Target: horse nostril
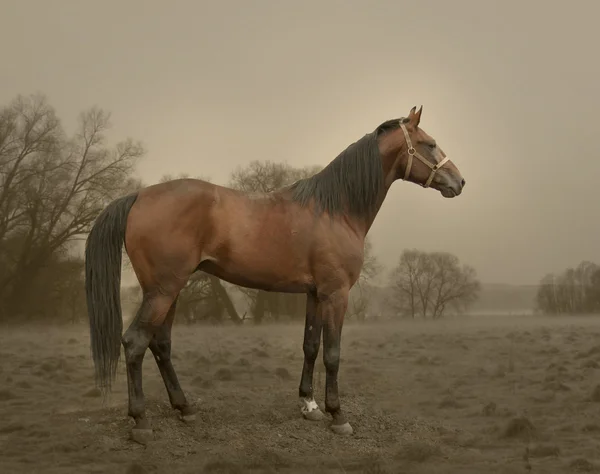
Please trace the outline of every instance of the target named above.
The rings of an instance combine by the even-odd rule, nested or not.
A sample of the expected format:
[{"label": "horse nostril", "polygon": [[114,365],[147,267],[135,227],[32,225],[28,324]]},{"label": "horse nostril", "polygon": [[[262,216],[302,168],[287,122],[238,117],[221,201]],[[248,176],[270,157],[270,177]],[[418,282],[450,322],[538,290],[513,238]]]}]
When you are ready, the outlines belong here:
[{"label": "horse nostril", "polygon": [[466,182],[465,183],[465,179],[462,179],[461,182],[461,186],[464,187]]}]

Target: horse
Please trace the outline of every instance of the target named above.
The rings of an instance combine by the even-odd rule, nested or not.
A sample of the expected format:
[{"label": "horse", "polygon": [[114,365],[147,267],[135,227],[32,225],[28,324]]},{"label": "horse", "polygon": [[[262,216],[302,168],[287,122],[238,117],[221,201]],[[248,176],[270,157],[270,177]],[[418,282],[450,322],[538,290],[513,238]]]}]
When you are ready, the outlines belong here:
[{"label": "horse", "polygon": [[[146,416],[142,380],[142,364],[147,348],[152,352],[163,380],[172,407],[184,422],[194,422],[196,411],[186,399],[171,360],[171,332],[179,293],[194,272],[202,271],[236,285],[268,291],[307,294],[303,345],[304,361],[299,385],[300,413],[306,420],[319,421],[326,417],[315,400],[313,390],[313,370],[323,337],[323,360],[326,371],[325,410],[331,417],[329,427],[336,435],[352,435],[353,429],[341,407],[338,391],[341,334],[350,290],[358,279],[363,263],[365,238],[392,184],[399,179],[439,191],[444,198],[459,197],[465,185],[463,177],[432,137],[419,127],[423,107],[412,108],[408,116],[387,121],[346,148],[320,172],[269,193],[249,194],[198,179],[178,179],[149,186],[110,202],[96,218],[85,244],[85,283],[91,347],[96,383],[106,396],[115,378],[122,344],[124,350],[128,391],[128,415],[135,422],[130,434],[134,440],[145,443],[152,437],[152,427]],[[123,245],[143,293],[142,303],[124,334],[120,303],[120,285]]]}]

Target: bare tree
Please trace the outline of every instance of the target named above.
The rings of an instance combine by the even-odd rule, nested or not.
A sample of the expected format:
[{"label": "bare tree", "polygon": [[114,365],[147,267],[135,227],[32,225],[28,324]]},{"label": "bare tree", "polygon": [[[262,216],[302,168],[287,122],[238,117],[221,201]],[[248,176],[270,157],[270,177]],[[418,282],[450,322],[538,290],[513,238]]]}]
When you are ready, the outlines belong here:
[{"label": "bare tree", "polygon": [[30,284],[57,252],[68,250],[71,243],[85,235],[97,215],[109,201],[135,187],[137,182],[130,177],[135,163],[145,153],[141,145],[129,139],[110,147],[106,143],[105,133],[110,127],[110,115],[99,108],[92,108],[80,115],[78,129],[73,137],[67,138],[53,109],[42,95],[27,97],[20,96],[0,111],[0,298],[5,311],[18,312],[20,304],[26,298]]},{"label": "bare tree", "polygon": [[429,316],[435,319],[441,318],[449,308],[458,311],[465,310],[477,297],[481,287],[473,268],[467,265],[460,265],[459,259],[450,253],[442,252],[428,253],[412,249],[403,251],[398,264],[392,271],[390,277],[390,285],[392,292],[391,303],[396,311],[402,314],[407,314],[413,318],[419,313],[424,318]]},{"label": "bare tree", "polygon": [[429,291],[426,285],[430,284],[430,278],[423,283],[422,275],[427,272],[427,266],[428,262],[424,253],[414,249],[412,250],[406,250],[400,255],[399,263],[392,271],[390,277],[390,284],[392,291],[392,296],[389,303],[396,312],[400,314],[407,314],[414,319],[420,310],[426,315],[427,307],[427,296]]},{"label": "bare tree", "polygon": [[436,252],[429,255],[433,265],[433,284],[431,288],[433,295],[431,299],[432,306],[431,310],[433,319],[441,318],[449,307],[455,311],[462,311],[466,310],[468,306],[476,300],[481,287],[480,283],[477,279],[475,269],[467,265],[461,265],[457,256],[444,252]]}]

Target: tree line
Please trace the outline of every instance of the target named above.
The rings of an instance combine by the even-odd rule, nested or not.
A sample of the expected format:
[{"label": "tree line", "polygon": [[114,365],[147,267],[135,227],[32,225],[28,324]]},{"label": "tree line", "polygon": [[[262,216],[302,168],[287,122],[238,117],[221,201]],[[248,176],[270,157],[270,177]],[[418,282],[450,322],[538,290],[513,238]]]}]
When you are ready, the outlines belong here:
[{"label": "tree line", "polygon": [[538,311],[545,314],[557,315],[564,314],[581,314],[600,313],[600,266],[592,262],[584,261],[574,268],[569,268],[558,274],[549,274],[543,277],[540,283],[537,294],[536,301]]},{"label": "tree line", "polygon": [[[107,136],[111,128],[110,114],[96,106],[80,113],[74,134],[67,134],[53,108],[42,94],[18,97],[0,109],[0,322],[31,320],[78,321],[86,315],[83,275],[82,245],[96,217],[110,201],[145,185],[134,173],[135,165],[147,154],[141,142],[128,138],[111,145]],[[372,305],[382,287],[388,290],[384,306],[395,316],[412,318],[423,317],[437,319],[451,311],[462,311],[477,298],[480,288],[474,269],[461,263],[457,257],[448,253],[405,250],[384,284],[377,283],[385,270],[374,254],[371,241],[366,239],[364,266],[358,281],[351,291],[347,317],[362,320],[376,315]],[[273,293],[237,287],[200,272],[192,277],[180,295],[177,308],[179,323],[190,324],[200,321],[223,322],[229,319],[238,325],[249,319],[258,324],[267,320],[304,319],[305,295]],[[252,161],[247,166],[234,169],[226,186],[250,192],[269,192],[318,172],[320,166],[294,167],[287,164],[268,161]],[[123,291],[123,300],[140,300],[139,287]],[[166,174],[160,181],[174,179]]]}]

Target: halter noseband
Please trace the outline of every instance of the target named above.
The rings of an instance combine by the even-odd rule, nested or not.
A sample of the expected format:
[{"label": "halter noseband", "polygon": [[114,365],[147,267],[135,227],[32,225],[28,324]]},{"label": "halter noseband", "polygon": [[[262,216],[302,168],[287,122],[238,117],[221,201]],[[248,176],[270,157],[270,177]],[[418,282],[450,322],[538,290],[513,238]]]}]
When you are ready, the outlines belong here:
[{"label": "halter noseband", "polygon": [[425,188],[429,187],[432,181],[435,174],[449,159],[448,157],[443,158],[439,163],[433,164],[428,160],[423,157],[412,145],[409,135],[404,123],[400,122],[400,127],[402,128],[408,148],[408,159],[404,177],[403,179],[407,180],[410,174],[411,168],[412,167],[413,155],[432,170],[427,180],[423,186]]}]

